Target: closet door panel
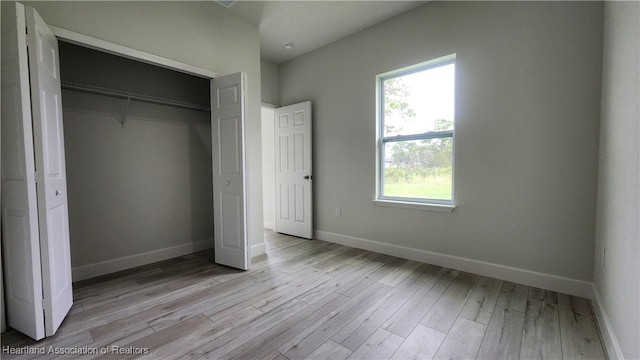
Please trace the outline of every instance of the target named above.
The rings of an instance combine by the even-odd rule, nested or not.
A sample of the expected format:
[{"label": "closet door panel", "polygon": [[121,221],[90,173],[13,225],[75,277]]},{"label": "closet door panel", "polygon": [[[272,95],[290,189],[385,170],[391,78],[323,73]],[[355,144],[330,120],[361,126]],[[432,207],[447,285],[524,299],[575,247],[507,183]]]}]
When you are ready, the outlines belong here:
[{"label": "closet door panel", "polygon": [[34,137],[35,158],[37,174],[38,207],[45,321],[46,336],[51,336],[55,333],[73,304],[66,177],[62,115],[60,71],[59,66],[58,45],[56,37],[33,8],[26,7],[29,47],[29,61]]},{"label": "closet door panel", "polygon": [[243,73],[237,73],[212,80],[211,94],[212,140],[214,211],[214,240],[215,262],[224,265],[246,270],[249,266],[249,252],[247,236],[246,217],[246,196],[244,141],[245,137],[244,124],[244,102]]},{"label": "closet door panel", "polygon": [[2,37],[1,41],[2,53],[1,82],[2,90],[1,105],[2,201],[3,264],[6,310],[9,326],[37,340],[45,337],[42,291],[41,267],[37,203],[31,106],[29,88],[29,74],[26,35],[25,7],[18,3],[2,2]]}]

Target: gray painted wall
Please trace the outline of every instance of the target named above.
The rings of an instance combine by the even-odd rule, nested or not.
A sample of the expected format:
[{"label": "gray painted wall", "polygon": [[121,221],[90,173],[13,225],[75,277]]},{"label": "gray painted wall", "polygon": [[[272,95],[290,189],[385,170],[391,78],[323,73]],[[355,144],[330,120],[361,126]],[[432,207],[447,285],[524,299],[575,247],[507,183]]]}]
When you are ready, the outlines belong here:
[{"label": "gray painted wall", "polygon": [[228,12],[222,7],[213,2],[186,1],[182,2],[150,2],[142,1],[120,2],[43,2],[28,2],[37,9],[47,23],[76,32],[215,72],[223,75],[242,71],[247,74],[246,114],[248,206],[248,234],[251,245],[263,244],[261,152],[260,83],[260,56],[258,28]]},{"label": "gray painted wall", "polygon": [[67,82],[85,84],[135,94],[140,94],[190,103],[206,107],[210,107],[210,80],[138,61],[62,41],[59,41],[59,51],[62,81]]},{"label": "gray painted wall", "polygon": [[277,64],[265,59],[261,59],[260,65],[261,71],[261,86],[262,102],[268,104],[275,106],[279,106],[280,101],[279,96],[279,69]]},{"label": "gray painted wall", "polygon": [[[594,234],[601,76],[603,4],[593,2],[434,2],[334,43],[280,66],[280,104],[285,105],[311,99],[314,104],[314,211],[316,230],[351,236],[587,281],[593,277]],[[457,53],[455,179],[457,209],[451,214],[374,206],[375,176],[375,75],[452,53]],[[342,207],[342,217],[334,217],[334,207]]]},{"label": "gray painted wall", "polygon": [[130,103],[123,128],[115,115],[122,111],[123,102],[118,99],[63,91],[63,110],[64,122],[72,266],[77,267],[205,240],[209,240],[212,249],[213,227],[211,157],[211,127],[208,113],[137,102]]},{"label": "gray painted wall", "polygon": [[[120,99],[65,90],[63,94],[63,109],[72,266],[78,267],[182,245],[197,248],[193,244],[206,239],[213,248],[213,211],[210,113],[134,101],[130,101],[123,126],[120,121],[125,102]],[[144,63],[61,42],[60,47],[61,80],[70,82],[209,106],[209,81]]]},{"label": "gray painted wall", "polygon": [[[640,2],[605,2],[605,19],[602,97],[602,116],[601,120],[598,203],[595,257],[595,284],[626,359],[640,359],[640,259],[640,67]],[[605,262],[603,267],[602,248],[606,248]]]}]

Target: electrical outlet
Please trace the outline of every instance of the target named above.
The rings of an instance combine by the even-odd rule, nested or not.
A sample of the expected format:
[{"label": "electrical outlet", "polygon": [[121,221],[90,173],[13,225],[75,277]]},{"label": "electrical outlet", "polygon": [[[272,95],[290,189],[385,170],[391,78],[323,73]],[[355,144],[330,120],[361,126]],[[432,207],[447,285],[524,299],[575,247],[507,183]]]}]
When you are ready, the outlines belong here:
[{"label": "electrical outlet", "polygon": [[336,207],[335,210],[335,215],[336,217],[340,217],[341,215],[341,209],[340,207]]}]

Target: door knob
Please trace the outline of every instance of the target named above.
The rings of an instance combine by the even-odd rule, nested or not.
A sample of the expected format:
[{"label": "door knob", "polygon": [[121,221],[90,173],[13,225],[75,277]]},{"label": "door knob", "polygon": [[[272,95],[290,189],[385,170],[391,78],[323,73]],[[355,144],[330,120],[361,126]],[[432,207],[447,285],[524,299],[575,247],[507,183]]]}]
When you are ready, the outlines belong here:
[{"label": "door knob", "polygon": [[58,196],[62,193],[60,191],[56,189],[55,191],[55,195]]},{"label": "door knob", "polygon": [[227,185],[225,186],[229,186],[230,184],[231,183],[227,180],[225,184]]},{"label": "door knob", "polygon": [[306,180],[312,179],[312,176],[308,175],[305,175],[304,178]]}]

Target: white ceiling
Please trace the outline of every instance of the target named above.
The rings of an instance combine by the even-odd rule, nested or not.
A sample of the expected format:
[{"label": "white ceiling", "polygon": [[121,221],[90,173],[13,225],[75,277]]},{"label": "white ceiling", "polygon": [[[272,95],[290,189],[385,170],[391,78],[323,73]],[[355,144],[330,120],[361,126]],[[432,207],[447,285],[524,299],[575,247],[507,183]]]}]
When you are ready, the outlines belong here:
[{"label": "white ceiling", "polygon": [[[426,3],[422,1],[237,1],[228,8],[229,11],[256,25],[259,25],[261,50],[261,57],[277,63],[282,63],[354,33],[410,10]],[[285,49],[284,44],[290,42],[295,44],[292,50]]]}]

